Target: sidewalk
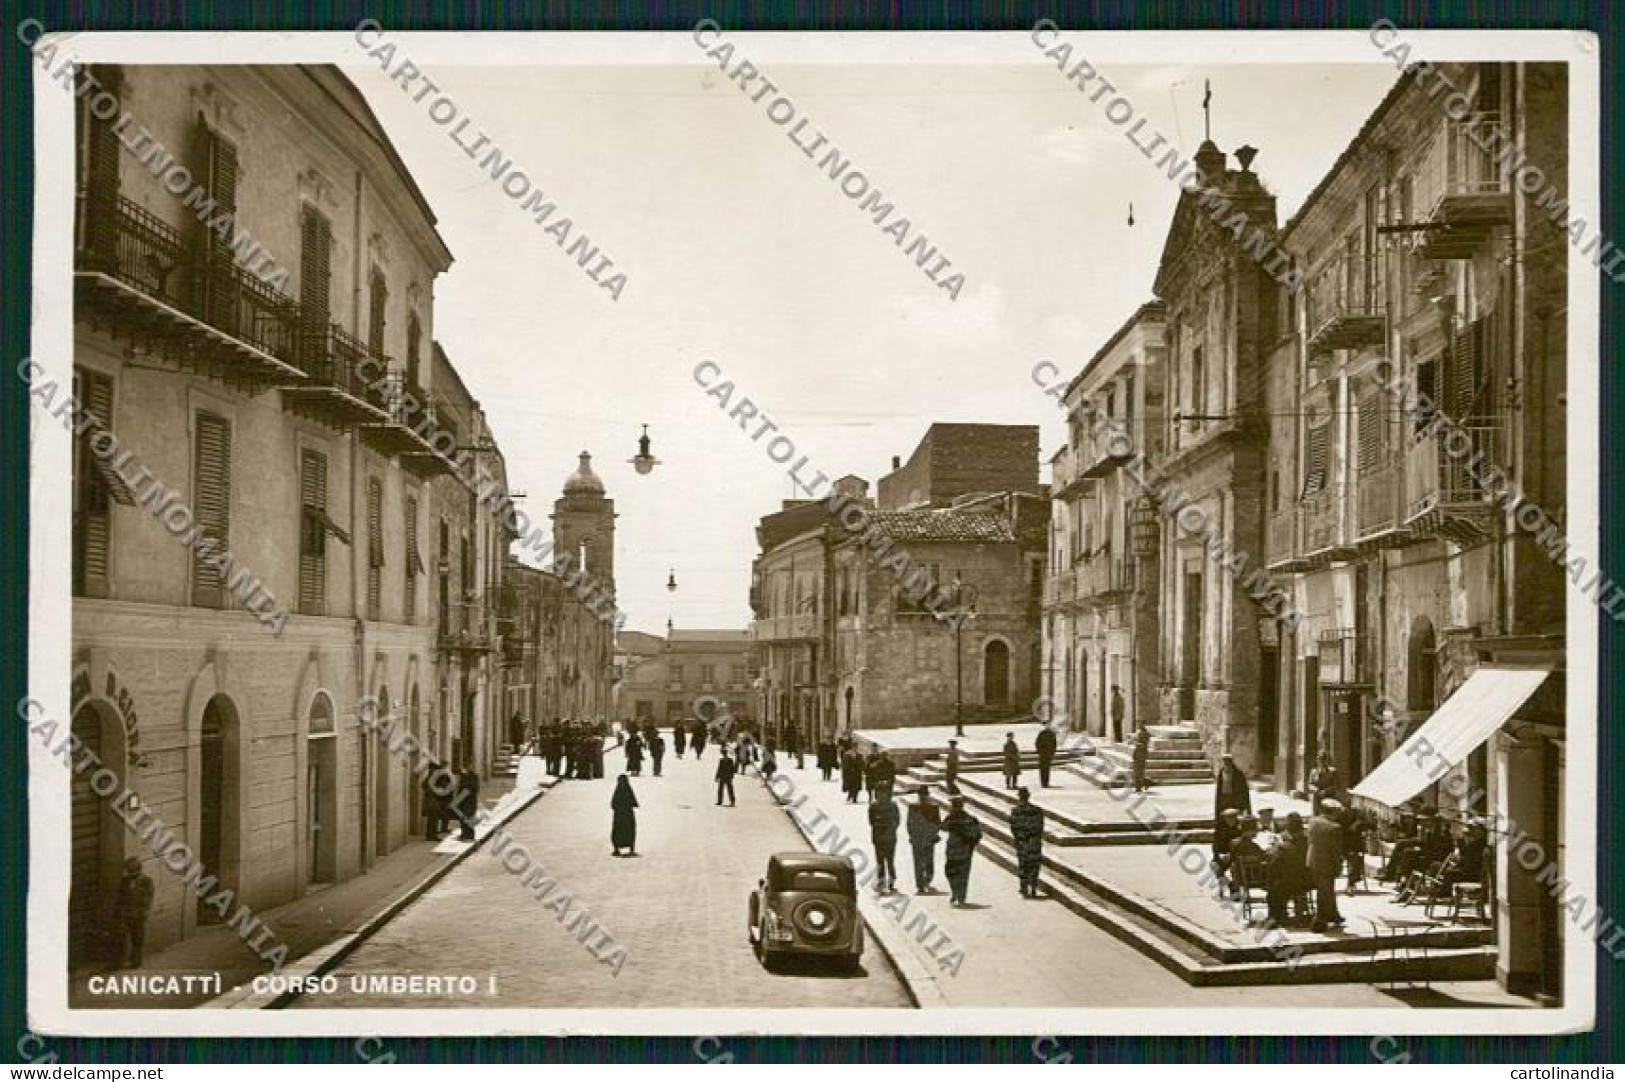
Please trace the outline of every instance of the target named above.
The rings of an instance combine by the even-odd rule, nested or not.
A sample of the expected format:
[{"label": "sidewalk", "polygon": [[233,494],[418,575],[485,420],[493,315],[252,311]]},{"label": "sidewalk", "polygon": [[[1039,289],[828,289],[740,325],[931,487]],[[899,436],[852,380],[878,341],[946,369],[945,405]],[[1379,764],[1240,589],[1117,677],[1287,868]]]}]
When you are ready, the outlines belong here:
[{"label": "sidewalk", "polygon": [[[434,844],[417,835],[375,863],[366,873],[333,885],[319,887],[286,904],[256,914],[288,948],[289,964],[362,926],[367,919],[467,847],[452,835]],[[270,968],[230,927],[222,924],[203,928],[194,935],[157,952],[149,951],[141,968],[115,971],[121,975],[183,975],[220,974],[219,987],[191,993],[170,995],[93,994],[90,990],[91,977],[106,975],[105,971],[82,971],[69,978],[70,1007],[105,1009],[178,1008],[194,1007],[249,981]],[[512,790],[512,779],[495,779],[482,786],[482,804],[492,805]]]},{"label": "sidewalk", "polygon": [[[913,964],[899,963],[911,982],[928,981],[931,987],[913,989],[922,1004],[956,1007],[1059,1007],[1082,1008],[1186,1007],[1403,1008],[1407,999],[1364,983],[1195,987],[1094,924],[1066,910],[1053,898],[1022,899],[1014,876],[980,854],[971,868],[968,908],[950,907],[942,870],[942,847],[937,846],[935,888],[943,893],[916,896],[912,889],[912,863],[905,832],[900,832],[897,861],[901,891],[870,924],[893,924],[876,932],[912,956]],[[796,788],[791,792],[780,782],[791,820],[815,823],[810,841],[817,843],[834,824],[871,861],[866,803],[847,804],[836,781],[824,783],[813,769],[785,771]],[[1507,1000],[1491,982],[1434,982],[1430,1002],[1440,1006]],[[1162,847],[1122,847],[1122,853],[1137,854],[1154,877],[1184,877],[1177,866],[1163,858]],[[942,965],[956,950],[964,953],[956,966]],[[936,932],[921,933],[928,921]]]}]

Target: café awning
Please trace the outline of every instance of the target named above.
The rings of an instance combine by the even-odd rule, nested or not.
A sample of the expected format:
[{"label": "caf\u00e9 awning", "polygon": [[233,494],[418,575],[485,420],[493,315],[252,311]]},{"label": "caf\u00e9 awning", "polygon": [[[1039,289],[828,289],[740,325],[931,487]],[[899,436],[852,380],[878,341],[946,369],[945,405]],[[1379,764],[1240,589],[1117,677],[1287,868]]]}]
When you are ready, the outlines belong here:
[{"label": "caf\u00e9 awning", "polygon": [[1507,668],[1485,667],[1476,670],[1405,743],[1353,788],[1350,795],[1366,798],[1390,807],[1398,807],[1444,777],[1448,770],[1458,765],[1496,731],[1533,695],[1551,671],[1546,668]]}]

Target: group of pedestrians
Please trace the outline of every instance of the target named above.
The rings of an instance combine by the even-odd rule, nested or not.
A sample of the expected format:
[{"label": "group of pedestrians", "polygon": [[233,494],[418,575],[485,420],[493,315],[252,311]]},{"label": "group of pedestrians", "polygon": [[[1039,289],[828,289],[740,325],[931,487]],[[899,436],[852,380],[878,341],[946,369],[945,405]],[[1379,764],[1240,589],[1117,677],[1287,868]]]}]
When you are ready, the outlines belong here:
[{"label": "group of pedestrians", "polygon": [[551,723],[540,725],[524,750],[530,753],[539,754],[544,760],[547,774],[566,779],[590,780],[604,777],[604,740],[610,733],[610,723],[601,719],[554,718]]},{"label": "group of pedestrians", "polygon": [[857,803],[865,792],[871,803],[877,800],[877,794],[883,789],[890,790],[895,787],[897,772],[895,765],[886,752],[876,748],[865,756],[849,738],[843,738],[843,745],[840,750],[840,763],[842,787],[848,803]]},{"label": "group of pedestrians", "polygon": [[920,789],[907,807],[906,828],[902,811],[894,798],[890,781],[878,786],[867,811],[876,870],[876,891],[883,894],[896,894],[897,872],[895,858],[900,826],[905,828],[912,859],[915,894],[920,895],[936,893],[934,886],[937,844],[943,843],[943,869],[951,897],[951,905],[958,907],[968,905],[968,886],[972,860],[983,833],[981,824],[965,810],[963,797],[952,797],[946,817],[926,789]]},{"label": "group of pedestrians", "polygon": [[449,823],[458,824],[460,841],[474,840],[474,823],[479,804],[480,778],[472,763],[465,761],[456,773],[438,760],[432,760],[421,781],[421,810],[424,820],[424,835],[428,841],[438,841],[446,833]]}]

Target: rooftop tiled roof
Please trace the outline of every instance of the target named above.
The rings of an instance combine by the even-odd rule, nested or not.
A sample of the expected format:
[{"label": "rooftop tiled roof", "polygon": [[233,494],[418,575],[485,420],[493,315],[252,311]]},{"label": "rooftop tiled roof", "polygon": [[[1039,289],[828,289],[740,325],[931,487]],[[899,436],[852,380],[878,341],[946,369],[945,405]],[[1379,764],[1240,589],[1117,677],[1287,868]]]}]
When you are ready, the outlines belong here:
[{"label": "rooftop tiled roof", "polygon": [[865,519],[884,535],[898,542],[1013,542],[1015,537],[1005,516],[996,513],[959,511],[947,509],[922,509],[910,511],[871,511]]}]

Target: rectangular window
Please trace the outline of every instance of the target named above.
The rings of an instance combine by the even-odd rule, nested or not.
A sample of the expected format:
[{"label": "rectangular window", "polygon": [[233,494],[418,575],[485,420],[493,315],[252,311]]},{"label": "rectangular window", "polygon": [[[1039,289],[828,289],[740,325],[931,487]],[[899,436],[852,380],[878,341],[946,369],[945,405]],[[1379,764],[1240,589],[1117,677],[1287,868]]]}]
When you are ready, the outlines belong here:
[{"label": "rectangular window", "polygon": [[748,673],[747,666],[740,664],[731,665],[731,682],[735,684],[745,684],[748,680]]},{"label": "rectangular window", "polygon": [[73,588],[76,595],[90,597],[107,597],[109,590],[109,568],[111,533],[110,489],[104,460],[92,454],[90,448],[91,438],[98,429],[110,429],[113,403],[113,381],[103,373],[76,367],[74,371],[74,397],[97,421],[74,439],[74,469]]},{"label": "rectangular window", "polygon": [[195,421],[193,512],[197,528],[210,543],[205,549],[193,551],[193,602],[194,606],[219,608],[225,605],[225,584],[220,573],[219,557],[228,550],[230,514],[231,430],[229,421],[214,414],[199,412]]},{"label": "rectangular window", "polygon": [[702,684],[713,684],[715,681],[715,665],[706,663],[700,665],[700,680]]},{"label": "rectangular window", "polygon": [[299,577],[299,611],[305,615],[326,615],[326,543],[331,530],[327,510],[327,457],[319,452],[304,448],[301,452],[300,465],[301,535]]},{"label": "rectangular window", "polygon": [[1415,403],[1407,403],[1407,407],[1412,409],[1415,432],[1420,435],[1427,426],[1432,416],[1439,408],[1439,383],[1438,374],[1439,362],[1433,357],[1416,365]]},{"label": "rectangular window", "polygon": [[669,677],[669,682],[675,684],[681,684],[685,683],[685,672],[683,664],[673,664],[668,667]]},{"label": "rectangular window", "polygon": [[418,549],[418,502],[416,496],[407,496],[404,501],[404,526],[405,540],[404,567],[406,580],[404,604],[404,623],[415,623],[418,580],[425,570]]},{"label": "rectangular window", "polygon": [[383,494],[381,480],[370,478],[367,485],[368,557],[367,600],[368,620],[381,620],[381,601],[382,571],[385,561],[382,521]]},{"label": "rectangular window", "polygon": [[1206,378],[1203,348],[1197,345],[1192,354],[1192,376],[1190,394],[1190,412],[1198,416],[1206,414]]},{"label": "rectangular window", "polygon": [[99,118],[88,109],[91,98],[89,79],[92,74],[108,93],[118,94],[118,69],[99,65],[87,72],[81,69],[79,78],[86,92],[80,97],[80,123],[83,142],[82,150],[80,245],[90,259],[89,265],[97,269],[112,269],[117,263],[117,238],[116,219],[120,200],[119,185],[120,141],[114,126],[114,117]]}]

